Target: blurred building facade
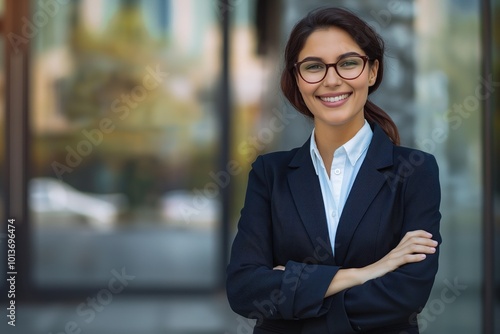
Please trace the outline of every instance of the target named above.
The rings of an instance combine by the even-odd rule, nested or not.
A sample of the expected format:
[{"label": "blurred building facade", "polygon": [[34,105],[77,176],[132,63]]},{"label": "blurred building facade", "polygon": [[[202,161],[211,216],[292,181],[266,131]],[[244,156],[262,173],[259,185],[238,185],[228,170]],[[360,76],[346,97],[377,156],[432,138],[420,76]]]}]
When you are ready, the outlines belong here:
[{"label": "blurred building facade", "polygon": [[[67,321],[86,322],[71,303],[85,300],[106,288],[110,280],[123,270],[132,278],[120,295],[156,299],[143,309],[151,310],[167,299],[178,305],[193,299],[200,311],[164,320],[161,313],[154,320],[164,333],[244,333],[249,325],[227,309],[222,289],[228,249],[235,232],[251,162],[260,154],[300,146],[310,134],[312,123],[295,112],[278,92],[283,46],[294,23],[310,10],[325,5],[343,6],[359,14],[381,34],[387,45],[385,81],[371,99],[391,115],[401,131],[402,144],[433,153],[439,162],[442,191],[442,248],[440,267],[433,292],[418,320],[423,333],[500,333],[500,180],[500,26],[500,0],[378,0],[367,2],[312,0],[78,0],[0,1],[2,37],[0,41],[0,132],[5,139],[0,146],[0,197],[2,252],[7,249],[7,218],[17,218],[20,303],[50,305],[54,308],[25,330],[58,333]],[[92,322],[89,333],[112,333],[114,324]],[[144,322],[143,328],[122,326],[121,333],[159,332]],[[6,291],[6,256],[0,257],[0,287]],[[220,321],[203,327],[204,317],[220,317]],[[69,311],[53,306],[69,302]],[[183,313],[162,305],[168,314]],[[42,314],[35,305],[25,311]],[[61,311],[55,322],[46,320]],[[454,296],[445,295],[452,285]]]}]

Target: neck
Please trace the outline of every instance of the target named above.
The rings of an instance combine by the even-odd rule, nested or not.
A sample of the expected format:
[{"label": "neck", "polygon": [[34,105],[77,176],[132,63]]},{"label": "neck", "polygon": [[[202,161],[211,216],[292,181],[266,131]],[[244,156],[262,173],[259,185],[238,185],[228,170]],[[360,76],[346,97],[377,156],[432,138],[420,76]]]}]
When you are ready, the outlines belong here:
[{"label": "neck", "polygon": [[364,117],[361,120],[354,123],[351,122],[346,124],[332,126],[324,123],[315,122],[315,139],[317,147],[322,158],[326,169],[329,175],[331,164],[336,150],[354,137],[359,130],[364,126]]}]

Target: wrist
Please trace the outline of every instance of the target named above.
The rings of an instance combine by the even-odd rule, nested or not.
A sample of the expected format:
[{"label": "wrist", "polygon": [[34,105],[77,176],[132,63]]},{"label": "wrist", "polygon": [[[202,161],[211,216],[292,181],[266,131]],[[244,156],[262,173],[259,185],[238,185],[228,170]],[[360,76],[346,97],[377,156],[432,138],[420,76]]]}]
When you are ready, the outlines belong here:
[{"label": "wrist", "polygon": [[361,277],[363,277],[364,282],[360,284],[362,284],[369,280],[377,278],[382,276],[386,274],[388,271],[387,269],[383,267],[383,265],[378,262],[376,262],[372,264],[365,267],[359,269],[362,271]]},{"label": "wrist", "polygon": [[365,283],[367,281],[373,278],[372,276],[373,276],[371,268],[370,267],[372,266],[365,266],[367,267],[357,268],[353,269],[356,270],[356,276],[357,285],[361,285]]}]

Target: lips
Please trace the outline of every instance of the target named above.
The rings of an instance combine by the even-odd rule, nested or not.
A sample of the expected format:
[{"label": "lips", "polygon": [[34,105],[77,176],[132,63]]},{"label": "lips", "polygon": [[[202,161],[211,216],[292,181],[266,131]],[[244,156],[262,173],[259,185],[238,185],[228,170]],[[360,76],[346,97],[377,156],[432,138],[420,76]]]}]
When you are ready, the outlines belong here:
[{"label": "lips", "polygon": [[345,93],[347,94],[343,94],[335,96],[319,96],[319,99],[323,100],[321,101],[332,103],[341,101],[347,99],[351,94],[349,93]]}]

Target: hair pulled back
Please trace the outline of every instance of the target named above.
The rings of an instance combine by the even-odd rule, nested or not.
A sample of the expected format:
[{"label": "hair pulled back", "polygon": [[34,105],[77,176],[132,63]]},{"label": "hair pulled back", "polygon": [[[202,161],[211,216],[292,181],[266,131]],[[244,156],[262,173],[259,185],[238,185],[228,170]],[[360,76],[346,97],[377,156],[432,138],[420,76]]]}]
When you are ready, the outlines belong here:
[{"label": "hair pulled back", "polygon": [[[306,105],[298,88],[294,64],[298,61],[298,55],[304,46],[307,39],[313,32],[319,29],[331,27],[337,27],[347,32],[366,54],[370,59],[370,65],[373,65],[374,60],[378,60],[379,64],[377,77],[375,83],[367,89],[369,95],[378,88],[383,78],[384,66],[384,42],[378,34],[367,23],[351,12],[345,9],[333,7],[334,8],[321,8],[311,12],[296,24],[291,33],[285,48],[284,60],[285,64],[281,78],[281,88],[285,96],[296,109],[301,113],[313,119],[313,115]],[[365,118],[370,122],[378,124],[396,145],[399,145],[400,140],[399,133],[395,124],[387,113],[368,99],[364,106]]]}]

